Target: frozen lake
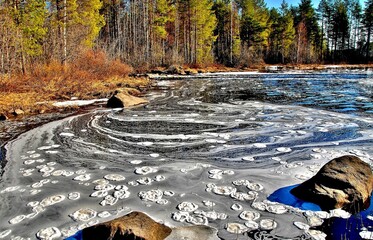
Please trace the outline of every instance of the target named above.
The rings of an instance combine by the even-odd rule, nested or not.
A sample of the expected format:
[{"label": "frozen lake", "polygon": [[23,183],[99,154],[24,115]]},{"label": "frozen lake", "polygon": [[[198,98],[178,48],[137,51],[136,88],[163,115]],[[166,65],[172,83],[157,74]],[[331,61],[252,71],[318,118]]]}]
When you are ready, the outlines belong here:
[{"label": "frozen lake", "polygon": [[[58,239],[70,236],[82,228],[118,217],[132,211],[143,211],[153,218],[170,226],[197,224],[207,224],[217,229],[221,239],[307,239],[324,235],[312,229],[336,213],[310,212],[267,201],[267,197],[277,189],[300,183],[314,175],[322,165],[333,158],[348,154],[354,155],[371,164],[373,160],[373,75],[366,72],[349,72],[345,73],[271,74],[210,74],[196,78],[174,79],[160,79],[152,91],[147,96],[151,103],[137,108],[121,110],[98,109],[88,113],[49,123],[29,131],[7,144],[6,164],[0,183],[0,239],[35,239],[37,233],[45,236],[49,234],[61,235]],[[372,231],[373,224],[357,231]],[[50,234],[39,230],[54,227]]]}]

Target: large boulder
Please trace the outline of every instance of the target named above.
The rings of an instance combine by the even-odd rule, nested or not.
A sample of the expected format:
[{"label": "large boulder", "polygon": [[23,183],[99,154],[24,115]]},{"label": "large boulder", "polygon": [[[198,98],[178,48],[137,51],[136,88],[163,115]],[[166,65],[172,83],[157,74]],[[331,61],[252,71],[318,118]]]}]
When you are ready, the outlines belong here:
[{"label": "large boulder", "polygon": [[292,190],[291,193],[300,199],[318,204],[323,210],[329,210],[339,208],[341,208],[353,214],[365,209],[369,207],[371,194],[373,187],[373,176],[371,166],[355,156],[347,155],[332,160],[323,166],[316,175]]},{"label": "large boulder", "polygon": [[171,74],[184,75],[186,74],[182,66],[178,65],[171,65],[166,71],[166,73]]},{"label": "large boulder", "polygon": [[107,107],[112,108],[119,108],[130,107],[142,104],[144,104],[148,103],[148,101],[142,98],[137,97],[130,94],[129,93],[128,91],[116,91],[113,95],[108,101],[107,103]]},{"label": "large boulder", "polygon": [[166,238],[172,232],[171,228],[156,222],[144,213],[138,212],[132,212],[126,215],[104,223],[102,223],[83,229],[82,235],[84,240],[105,240],[109,239],[114,240],[157,240],[162,240]]}]

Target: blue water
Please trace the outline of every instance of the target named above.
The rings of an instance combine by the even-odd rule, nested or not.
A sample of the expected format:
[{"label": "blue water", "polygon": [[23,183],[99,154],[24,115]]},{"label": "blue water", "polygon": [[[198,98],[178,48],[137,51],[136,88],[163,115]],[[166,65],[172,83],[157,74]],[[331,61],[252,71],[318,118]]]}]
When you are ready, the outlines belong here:
[{"label": "blue water", "polygon": [[[343,239],[356,240],[362,239],[359,234],[362,228],[367,228],[367,230],[372,231],[373,229],[373,218],[369,219],[368,216],[373,216],[373,198],[371,198],[370,207],[363,211],[354,215],[347,219],[339,218],[334,218],[330,219],[330,225],[329,229],[330,233],[330,240],[339,240]],[[295,185],[284,187],[277,190],[268,197],[268,200],[281,203],[287,205],[292,206],[304,210],[321,211],[321,208],[316,204],[304,201],[296,197],[289,192],[300,184]]]}]

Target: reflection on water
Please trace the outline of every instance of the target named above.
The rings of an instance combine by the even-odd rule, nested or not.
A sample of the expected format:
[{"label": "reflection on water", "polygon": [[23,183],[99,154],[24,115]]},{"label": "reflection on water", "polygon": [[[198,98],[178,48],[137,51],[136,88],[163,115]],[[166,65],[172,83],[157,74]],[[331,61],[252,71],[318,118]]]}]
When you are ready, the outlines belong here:
[{"label": "reflection on water", "polygon": [[[218,229],[219,238],[228,239],[306,239],[324,235],[313,229],[327,220],[325,215],[316,216],[307,211],[267,200],[268,196],[278,189],[299,183],[313,176],[323,164],[335,157],[348,154],[356,155],[371,164],[373,154],[371,149],[373,132],[371,114],[372,78],[369,74],[269,74],[209,75],[205,78],[160,81],[147,97],[151,100],[151,104],[132,109],[116,110],[98,110],[47,124],[24,134],[6,146],[8,162],[0,186],[0,217],[5,220],[0,222],[0,236],[27,237],[34,238],[36,233],[43,229],[52,230],[63,237],[68,237],[85,227],[117,217],[134,210],[141,211],[172,226],[195,224],[207,224]],[[358,233],[366,230],[359,226]],[[189,210],[182,206],[193,206]],[[312,227],[303,229],[304,224]]]}]

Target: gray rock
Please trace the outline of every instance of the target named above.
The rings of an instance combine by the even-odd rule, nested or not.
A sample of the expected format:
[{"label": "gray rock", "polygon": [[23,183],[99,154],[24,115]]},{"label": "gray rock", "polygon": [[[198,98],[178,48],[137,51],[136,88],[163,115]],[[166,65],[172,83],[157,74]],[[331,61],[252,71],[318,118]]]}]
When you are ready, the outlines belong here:
[{"label": "gray rock", "polygon": [[131,95],[126,92],[120,92],[118,91],[108,100],[107,105],[108,108],[121,108],[134,106],[148,103],[148,101],[144,99],[137,97]]},{"label": "gray rock", "polygon": [[109,239],[116,240],[120,240],[124,239],[131,240],[141,239],[152,240],[163,240],[170,234],[172,230],[168,227],[155,221],[145,214],[140,212],[131,212],[131,213],[104,223],[100,223],[96,225],[83,229],[82,235],[84,240],[105,240]]},{"label": "gray rock", "polygon": [[13,111],[13,115],[16,116],[23,115],[24,113],[24,111],[20,109],[16,109]]},{"label": "gray rock", "polygon": [[365,209],[369,207],[371,194],[373,187],[373,176],[371,166],[355,156],[347,155],[332,160],[323,166],[317,174],[313,177],[292,190],[291,193],[300,199],[318,204],[323,210],[329,210],[339,208],[341,208],[353,214]]},{"label": "gray rock", "polygon": [[185,71],[184,71],[182,66],[178,65],[171,65],[166,71],[166,73],[171,74],[185,75],[186,74]]}]

